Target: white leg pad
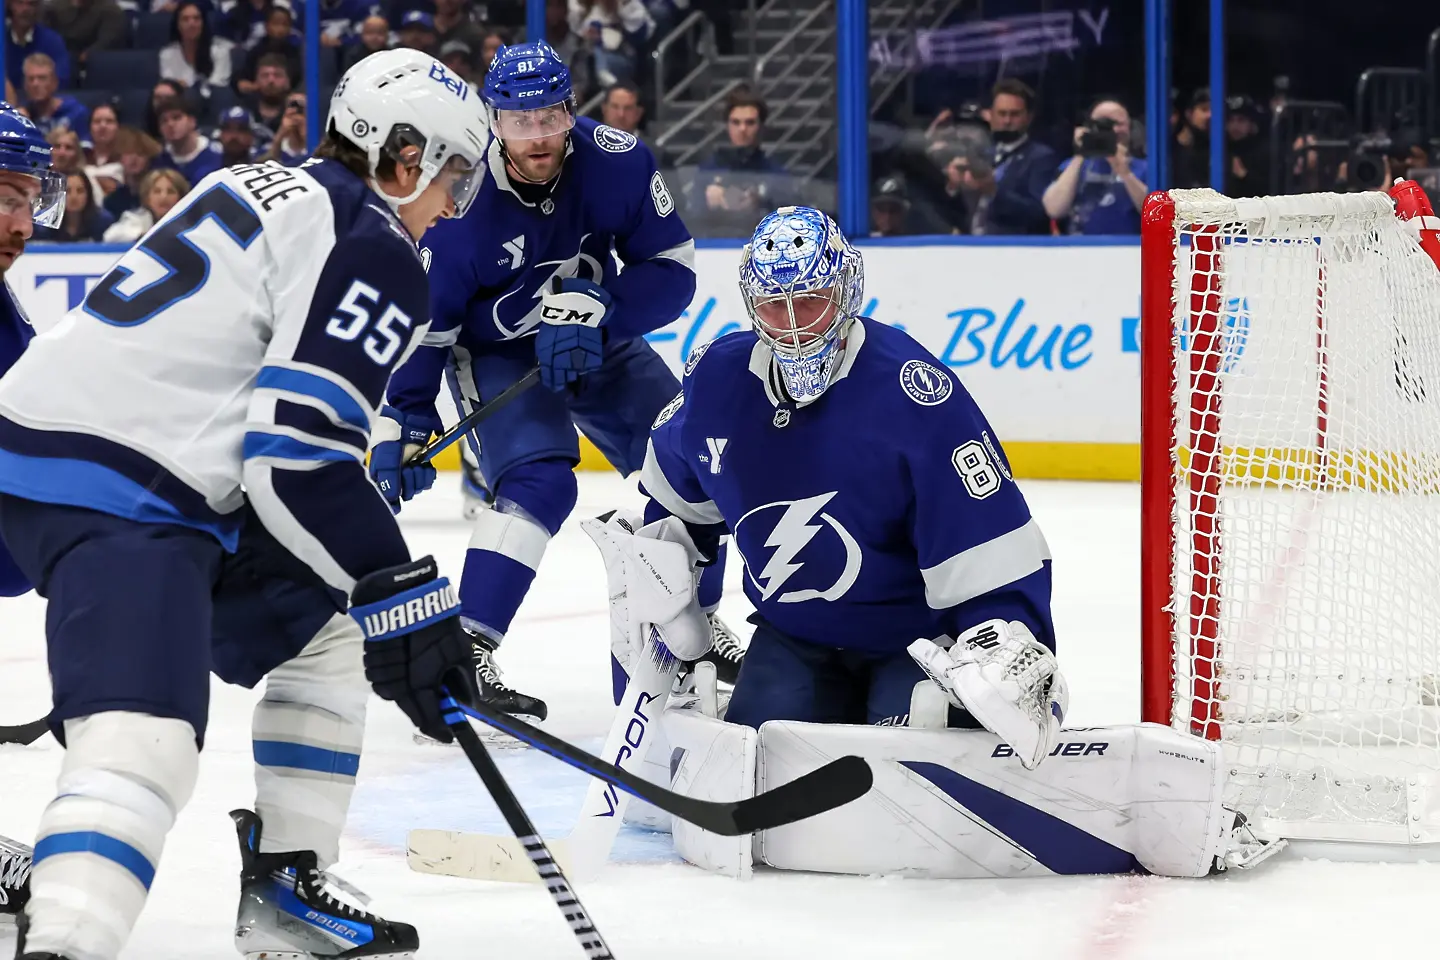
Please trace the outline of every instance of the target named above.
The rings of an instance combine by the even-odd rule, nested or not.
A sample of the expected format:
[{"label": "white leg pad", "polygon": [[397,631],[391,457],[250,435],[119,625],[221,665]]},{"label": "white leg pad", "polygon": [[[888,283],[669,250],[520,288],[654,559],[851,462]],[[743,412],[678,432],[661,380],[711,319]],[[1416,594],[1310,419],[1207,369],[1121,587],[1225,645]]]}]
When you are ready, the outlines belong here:
[{"label": "white leg pad", "polygon": [[255,757],[256,811],[263,821],[260,848],[262,853],[314,850],[323,869],[337,861],[339,838],[345,823],[359,765],[370,688],[363,673],[363,637],[355,620],[346,614],[336,614],[297,657],[281,665],[267,677],[264,696],[256,705],[252,727]]},{"label": "white leg pad", "polygon": [[[754,729],[705,716],[698,707],[698,699],[682,699],[664,713],[664,728],[670,742],[673,773],[671,789],[696,799],[731,802],[754,797],[756,786],[756,763],[759,734]],[[753,836],[725,837],[709,833],[676,817],[671,824],[676,851],[687,861],[708,870],[740,879],[748,879],[752,876]]]},{"label": "white leg pad", "polygon": [[28,911],[27,951],[58,954],[78,960],[115,960],[143,907],[169,829],[193,792],[199,767],[194,728],[184,721],[116,710],[65,722],[67,750],[57,785],[57,798],[47,807],[39,826]]}]

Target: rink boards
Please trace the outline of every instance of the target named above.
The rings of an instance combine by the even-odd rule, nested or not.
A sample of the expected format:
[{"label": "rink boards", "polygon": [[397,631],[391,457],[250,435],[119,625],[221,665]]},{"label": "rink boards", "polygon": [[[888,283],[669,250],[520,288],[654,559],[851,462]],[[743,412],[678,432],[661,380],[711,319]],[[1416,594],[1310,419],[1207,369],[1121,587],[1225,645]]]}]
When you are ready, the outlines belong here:
[{"label": "rink boards", "polygon": [[[1016,475],[1024,477],[1133,480],[1139,477],[1139,244],[1134,238],[1099,238],[1091,242],[1066,238],[937,238],[921,242],[869,241],[862,244],[866,273],[866,316],[904,328],[951,368],[978,400],[1004,444]],[[694,347],[748,324],[735,280],[741,252],[738,242],[702,241],[696,255],[698,290],[689,308],[676,321],[648,338],[677,373]],[[33,245],[6,278],[37,327],[43,329],[76,305],[124,250],[110,245]],[[582,467],[604,468],[604,460],[587,442]]]}]

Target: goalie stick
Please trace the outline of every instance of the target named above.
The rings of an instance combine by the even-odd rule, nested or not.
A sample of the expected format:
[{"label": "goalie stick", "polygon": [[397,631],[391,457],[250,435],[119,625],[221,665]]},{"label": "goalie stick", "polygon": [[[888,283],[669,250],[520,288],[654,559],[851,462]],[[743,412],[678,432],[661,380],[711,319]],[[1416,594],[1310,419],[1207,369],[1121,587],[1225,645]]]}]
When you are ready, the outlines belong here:
[{"label": "goalie stick", "polygon": [[614,960],[613,954],[569,885],[561,869],[549,852],[546,845],[481,741],[454,700],[447,698],[443,703],[444,719],[522,846],[589,960]]},{"label": "goalie stick", "polygon": [[12,726],[0,726],[0,744],[15,744],[26,745],[31,744],[48,731],[48,718],[42,718],[28,723]]}]

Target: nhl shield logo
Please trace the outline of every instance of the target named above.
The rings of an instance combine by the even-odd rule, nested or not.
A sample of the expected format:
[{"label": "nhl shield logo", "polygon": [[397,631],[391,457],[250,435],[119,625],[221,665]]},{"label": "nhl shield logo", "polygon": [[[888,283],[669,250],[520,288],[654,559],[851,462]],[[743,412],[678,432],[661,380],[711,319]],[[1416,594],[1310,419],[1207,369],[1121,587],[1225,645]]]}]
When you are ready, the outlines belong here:
[{"label": "nhl shield logo", "polygon": [[934,406],[944,402],[951,394],[954,388],[950,377],[943,371],[931,364],[921,360],[912,359],[905,362],[901,368],[899,378],[902,388],[908,396],[918,404],[925,406]]},{"label": "nhl shield logo", "polygon": [[543,215],[549,215],[553,213],[555,206],[553,200],[549,198],[545,198],[540,205],[540,210]]},{"label": "nhl shield logo", "polygon": [[427,274],[431,266],[432,254],[430,248],[426,247],[419,251],[421,263],[424,270]]}]

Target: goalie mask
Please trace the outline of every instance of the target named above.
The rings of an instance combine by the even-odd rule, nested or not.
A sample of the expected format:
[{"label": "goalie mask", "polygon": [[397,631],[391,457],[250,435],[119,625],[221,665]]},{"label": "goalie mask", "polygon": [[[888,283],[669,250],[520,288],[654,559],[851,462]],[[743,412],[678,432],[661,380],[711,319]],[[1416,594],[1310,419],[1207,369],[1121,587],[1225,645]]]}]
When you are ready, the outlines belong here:
[{"label": "goalie mask", "polygon": [[742,254],[740,289],[759,339],[771,350],[788,393],[799,403],[816,399],[827,389],[841,357],[845,336],[859,309],[863,295],[863,264],[859,254],[844,237],[833,219],[811,207],[783,207],[763,219]]}]

